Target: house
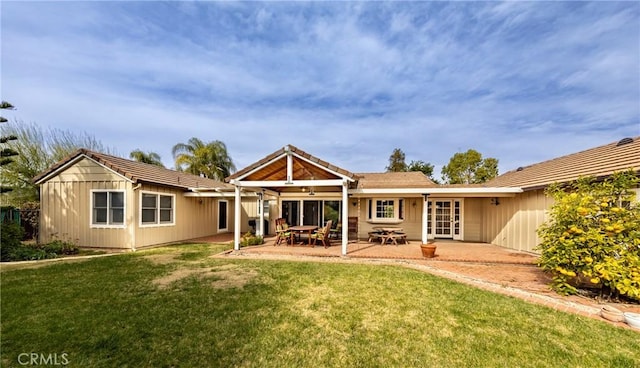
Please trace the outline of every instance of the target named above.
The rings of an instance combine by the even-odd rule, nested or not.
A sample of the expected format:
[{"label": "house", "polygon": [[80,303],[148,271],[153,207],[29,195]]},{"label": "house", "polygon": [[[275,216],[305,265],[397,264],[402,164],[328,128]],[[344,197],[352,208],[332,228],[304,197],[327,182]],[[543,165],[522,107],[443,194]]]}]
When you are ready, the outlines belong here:
[{"label": "house", "polygon": [[[39,238],[40,243],[59,239],[72,242],[82,247],[115,250],[129,250],[201,237],[232,231],[236,228],[234,220],[234,187],[226,183],[113,156],[82,149],[75,152],[35,178],[34,182],[40,185],[41,208]],[[255,211],[255,199],[244,196],[241,200],[249,211]],[[249,229],[246,209],[242,215],[244,221],[237,228],[243,232]]]},{"label": "house", "polygon": [[[227,178],[228,182],[236,187],[236,194],[246,191],[258,191],[261,199],[276,202],[271,212],[285,218],[290,225],[321,225],[329,220],[342,225],[342,253],[346,256],[349,226],[355,227],[353,236],[364,240],[375,226],[393,225],[402,227],[408,238],[424,243],[433,238],[490,243],[523,251],[534,251],[539,242],[537,228],[547,220],[547,212],[554,200],[544,194],[544,189],[552,183],[572,181],[582,176],[606,177],[617,171],[633,169],[640,174],[640,137],[635,137],[510,171],[484,184],[468,185],[437,185],[420,172],[384,173],[352,173],[313,156],[291,145],[286,146]],[[235,232],[236,248],[238,247],[239,233]]]},{"label": "house", "polygon": [[401,226],[408,239],[424,243],[431,238],[490,243],[522,251],[534,251],[539,241],[536,230],[547,218],[546,213],[554,201],[543,193],[551,183],[572,181],[581,176],[605,177],[615,172],[632,168],[640,174],[640,137],[635,137],[510,171],[484,184],[464,185],[438,185],[420,172],[382,173],[354,173],[325,161],[289,144],[226,178],[225,183],[81,149],[34,179],[41,187],[41,222],[40,241],[48,241],[56,237],[74,241],[80,246],[132,250],[148,246],[180,241],[226,232],[233,232],[235,249],[239,249],[240,235],[249,230],[252,221],[258,234],[275,233],[275,218],[285,218],[290,225],[323,225],[329,220],[340,226],[342,254],[346,256],[349,239],[367,239],[374,226]]},{"label": "house", "polygon": [[[540,241],[535,230],[547,220],[546,213],[553,203],[553,199],[544,194],[544,189],[553,183],[571,182],[581,177],[592,176],[598,179],[606,178],[615,172],[633,169],[640,177],[640,136],[625,139],[615,142],[528,166],[521,167],[503,174],[485,184],[498,187],[519,187],[523,191],[511,198],[502,199],[499,206],[483,206],[483,235],[481,241],[519,250],[532,251]],[[640,200],[640,189],[636,188],[636,199]]]},{"label": "house", "polygon": [[[420,172],[396,173],[368,173],[356,174],[315,157],[292,145],[288,145],[228,177],[227,181],[235,187],[236,200],[243,192],[254,192],[259,194],[260,201],[268,200],[275,209],[271,212],[285,218],[290,225],[313,225],[320,226],[329,220],[342,225],[342,254],[347,255],[350,222],[356,237],[365,239],[374,226],[394,225],[402,227],[408,238],[425,242],[430,238],[446,238],[460,240],[480,241],[483,237],[483,208],[502,198],[510,198],[523,191],[519,188],[472,185],[437,185]],[[240,232],[235,230],[235,249],[239,249]],[[236,216],[240,215],[239,201],[236,201]]]}]

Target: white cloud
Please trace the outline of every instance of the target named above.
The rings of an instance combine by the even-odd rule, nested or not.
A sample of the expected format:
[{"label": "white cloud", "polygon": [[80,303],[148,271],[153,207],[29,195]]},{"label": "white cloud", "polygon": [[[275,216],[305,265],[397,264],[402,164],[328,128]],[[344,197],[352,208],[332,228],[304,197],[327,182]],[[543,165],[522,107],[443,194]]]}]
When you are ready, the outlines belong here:
[{"label": "white cloud", "polygon": [[537,3],[533,2],[479,3],[404,2],[392,3],[236,3],[228,2],[152,3],[27,3],[3,2],[2,25],[3,98],[19,106],[19,118],[47,125],[90,132],[125,155],[135,148],[157,151],[170,166],[170,147],[194,136],[225,141],[240,168],[289,143],[351,171],[382,171],[393,148],[402,148],[410,159],[428,161],[441,168],[453,153],[471,148],[499,159],[503,171],[640,133],[640,28],[638,3]]}]

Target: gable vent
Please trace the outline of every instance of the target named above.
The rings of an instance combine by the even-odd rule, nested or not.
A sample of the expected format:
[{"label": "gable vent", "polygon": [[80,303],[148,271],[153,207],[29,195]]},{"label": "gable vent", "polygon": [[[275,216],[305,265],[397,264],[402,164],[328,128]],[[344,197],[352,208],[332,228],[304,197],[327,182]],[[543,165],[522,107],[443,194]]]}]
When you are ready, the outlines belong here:
[{"label": "gable vent", "polygon": [[634,141],[633,138],[627,137],[622,139],[616,144],[616,146],[620,146],[631,143]]}]

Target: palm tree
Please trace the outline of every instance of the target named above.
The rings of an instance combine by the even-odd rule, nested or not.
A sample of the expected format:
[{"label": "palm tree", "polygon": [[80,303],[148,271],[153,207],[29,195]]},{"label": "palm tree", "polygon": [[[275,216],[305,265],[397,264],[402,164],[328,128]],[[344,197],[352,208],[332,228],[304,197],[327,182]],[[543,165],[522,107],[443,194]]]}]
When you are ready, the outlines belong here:
[{"label": "palm tree", "polygon": [[193,136],[187,143],[179,143],[174,146],[172,151],[175,161],[175,166],[177,170],[218,180],[222,180],[229,175],[236,169],[224,143],[218,140],[207,143]]},{"label": "palm tree", "polygon": [[162,164],[160,155],[154,152],[150,152],[146,153],[138,149],[135,149],[130,154],[130,158],[136,161],[148,164],[156,165],[157,166],[164,167],[163,162]]}]

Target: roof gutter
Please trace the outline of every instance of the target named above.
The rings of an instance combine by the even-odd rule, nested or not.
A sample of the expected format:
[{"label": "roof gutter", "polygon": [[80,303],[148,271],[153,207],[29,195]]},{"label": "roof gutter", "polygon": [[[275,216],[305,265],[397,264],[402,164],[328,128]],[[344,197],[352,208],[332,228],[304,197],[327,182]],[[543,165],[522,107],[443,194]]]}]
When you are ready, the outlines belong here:
[{"label": "roof gutter", "polygon": [[415,195],[417,196],[426,194],[445,195],[473,195],[478,196],[485,195],[490,196],[500,195],[511,196],[523,192],[522,188],[516,187],[494,187],[472,188],[453,188],[431,187],[427,187],[425,188],[377,188],[350,189],[348,193],[354,196],[379,195]]}]

